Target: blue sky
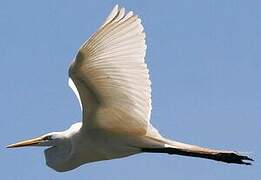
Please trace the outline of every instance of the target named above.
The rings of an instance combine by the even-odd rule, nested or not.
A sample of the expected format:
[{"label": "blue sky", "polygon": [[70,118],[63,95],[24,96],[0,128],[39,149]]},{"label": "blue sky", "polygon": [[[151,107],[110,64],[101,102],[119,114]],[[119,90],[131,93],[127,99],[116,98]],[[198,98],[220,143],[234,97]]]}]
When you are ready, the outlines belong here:
[{"label": "blue sky", "polygon": [[[12,0],[6,1],[1,0],[0,5],[0,70],[1,83],[0,87],[1,129],[0,134],[1,138],[0,159],[1,178],[6,180],[31,179],[59,179],[68,180],[73,178],[82,179],[124,180],[141,179],[218,179],[257,180],[261,178],[260,170],[261,150],[260,135],[261,123],[260,119],[261,115],[261,24],[260,1],[219,0],[197,1],[192,0],[146,1],[133,0],[121,1],[54,0],[36,1],[32,0],[16,1]],[[252,167],[236,165],[230,165],[201,159],[155,154],[142,154],[122,159],[87,164],[73,171],[62,173],[57,173],[45,165],[43,153],[43,148],[4,149],[5,145],[24,139],[34,137],[52,131],[63,130],[81,119],[81,113],[76,97],[67,85],[67,75],[68,67],[78,48],[98,27],[116,3],[136,12],[141,18],[146,31],[148,48],[146,58],[150,71],[152,83],[153,97],[152,123],[160,130],[163,135],[176,140],[215,148],[236,150],[248,153],[257,160]]]}]

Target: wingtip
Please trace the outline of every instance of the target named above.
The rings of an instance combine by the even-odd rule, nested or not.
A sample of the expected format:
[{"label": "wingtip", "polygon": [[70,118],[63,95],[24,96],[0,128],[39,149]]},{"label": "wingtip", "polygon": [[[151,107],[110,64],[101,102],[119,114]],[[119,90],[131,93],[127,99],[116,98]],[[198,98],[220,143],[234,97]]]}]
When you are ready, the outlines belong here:
[{"label": "wingtip", "polygon": [[119,8],[119,5],[117,4],[113,7],[113,11],[117,10],[118,12]]}]

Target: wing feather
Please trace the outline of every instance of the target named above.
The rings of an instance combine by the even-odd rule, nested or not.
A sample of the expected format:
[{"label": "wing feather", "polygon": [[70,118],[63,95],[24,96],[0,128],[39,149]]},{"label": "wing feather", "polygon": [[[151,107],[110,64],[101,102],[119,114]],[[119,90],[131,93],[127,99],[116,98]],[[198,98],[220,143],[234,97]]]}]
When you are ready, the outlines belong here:
[{"label": "wing feather", "polygon": [[89,128],[101,128],[119,133],[128,133],[145,134],[149,125],[151,106],[151,84],[149,77],[147,65],[144,63],[146,51],[145,39],[145,35],[141,21],[132,11],[125,13],[125,8],[120,8],[116,5],[99,30],[91,36],[91,38],[82,45],[76,57],[69,70],[69,75],[76,86],[83,106],[83,125]]}]

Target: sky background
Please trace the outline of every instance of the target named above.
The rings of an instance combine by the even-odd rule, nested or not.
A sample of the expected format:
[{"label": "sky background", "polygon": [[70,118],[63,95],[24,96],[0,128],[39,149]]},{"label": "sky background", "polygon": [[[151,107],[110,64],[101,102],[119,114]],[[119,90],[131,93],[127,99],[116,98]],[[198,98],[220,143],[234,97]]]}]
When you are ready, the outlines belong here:
[{"label": "sky background", "polygon": [[[261,143],[260,139],[261,123],[260,119],[261,115],[261,15],[260,11],[261,1],[257,0],[202,0],[198,1],[192,0],[146,1],[134,0],[122,1],[104,0],[52,0],[38,1],[32,0],[16,1],[12,0],[6,1],[0,0],[0,106],[1,112],[0,129],[0,159],[1,179],[9,180],[32,179],[66,180],[73,179],[127,180],[140,179],[193,179],[208,180],[230,179],[245,180],[261,180]],[[73,123],[81,120],[81,114],[77,99],[67,84],[68,67],[79,47],[100,25],[116,3],[136,12],[141,17],[147,36],[147,52],[146,61],[150,69],[152,84],[153,109],[151,121],[160,131],[164,136],[185,142],[221,149],[231,149],[249,153],[256,160],[253,166],[230,165],[208,160],[158,154],[141,154],[121,159],[87,164],[67,173],[57,173],[46,166],[42,148],[5,149],[5,145],[53,131],[58,131],[66,129]]]}]

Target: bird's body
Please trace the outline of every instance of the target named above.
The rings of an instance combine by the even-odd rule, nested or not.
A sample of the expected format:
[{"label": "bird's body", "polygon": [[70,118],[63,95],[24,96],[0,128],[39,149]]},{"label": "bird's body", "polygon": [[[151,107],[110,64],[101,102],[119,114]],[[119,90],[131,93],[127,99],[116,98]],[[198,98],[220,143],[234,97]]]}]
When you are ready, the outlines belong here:
[{"label": "bird's body", "polygon": [[225,151],[215,150],[177,142],[163,137],[160,134],[150,123],[151,103],[151,84],[147,66],[145,62],[146,47],[145,42],[145,34],[139,18],[131,12],[125,13],[125,8],[120,8],[116,5],[101,27],[81,47],[69,69],[69,83],[79,100],[82,108],[82,122],[74,124],[66,131],[50,133],[33,139],[9,145],[8,148],[32,145],[37,146],[51,146],[45,152],[46,163],[50,167],[60,172],[74,169],[83,164],[90,162],[119,158],[143,152],[154,153],[164,153],[181,155],[205,158],[229,163],[246,164],[251,164],[243,160],[253,160],[246,156],[243,156],[232,151]]},{"label": "bird's body", "polygon": [[[126,144],[135,138],[129,137],[121,136],[108,132],[101,130],[92,130],[85,132],[81,130],[81,123],[77,123],[72,126],[69,130],[73,133],[68,136],[68,144],[65,149],[71,149],[64,157],[60,158],[60,154],[62,150],[60,151],[58,146],[49,148],[45,150],[46,161],[47,165],[56,170],[57,171],[65,171],[73,169],[85,163],[104,160],[118,158],[134,154],[140,151],[136,147],[131,147]],[[56,155],[55,148],[58,148]]]},{"label": "bird's body", "polygon": [[164,147],[164,144],[146,136],[140,136],[114,133],[109,131],[98,129],[84,131],[81,122],[78,123],[74,124],[67,130],[61,133],[63,136],[63,140],[59,146],[54,146],[45,150],[45,154],[46,160],[47,165],[54,169],[58,171],[65,171],[73,169],[85,163],[97,161],[106,160],[123,157],[135,154],[140,153],[142,147],[158,147],[156,148]]}]

